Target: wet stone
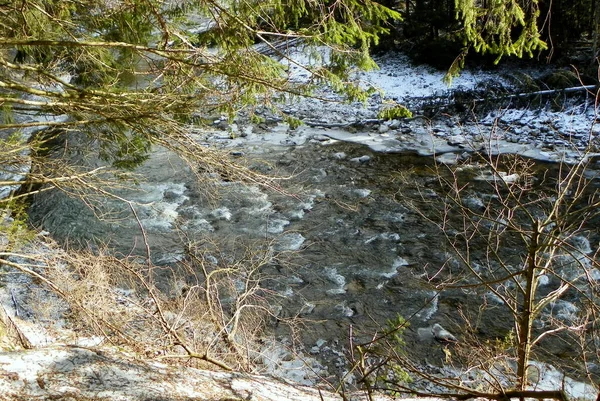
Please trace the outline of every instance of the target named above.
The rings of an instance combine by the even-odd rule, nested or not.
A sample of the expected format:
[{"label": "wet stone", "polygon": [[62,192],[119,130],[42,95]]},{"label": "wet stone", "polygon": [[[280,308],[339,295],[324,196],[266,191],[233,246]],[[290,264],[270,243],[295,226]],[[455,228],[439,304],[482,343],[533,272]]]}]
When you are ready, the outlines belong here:
[{"label": "wet stone", "polygon": [[465,136],[461,135],[452,135],[454,136],[450,136],[447,141],[449,145],[455,146],[460,145],[467,143],[467,139]]},{"label": "wet stone", "polygon": [[367,155],[364,155],[359,157],[350,159],[351,162],[363,164],[369,162],[371,159],[371,157]]},{"label": "wet stone", "polygon": [[389,128],[392,129],[398,129],[400,126],[400,121],[395,119],[389,123]]},{"label": "wet stone", "polygon": [[312,139],[316,141],[321,142],[329,141],[330,139],[328,136],[319,134],[317,134],[312,136]]}]

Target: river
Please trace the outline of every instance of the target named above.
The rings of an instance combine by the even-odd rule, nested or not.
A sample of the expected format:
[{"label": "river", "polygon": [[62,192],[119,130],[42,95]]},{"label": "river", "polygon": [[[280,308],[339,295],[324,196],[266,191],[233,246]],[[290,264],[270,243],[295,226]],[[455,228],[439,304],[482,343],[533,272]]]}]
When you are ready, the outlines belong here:
[{"label": "river", "polygon": [[[149,243],[154,264],[173,267],[185,259],[191,243],[203,252],[202,258],[215,264],[230,263],[248,256],[248,249],[269,249],[275,256],[260,269],[263,287],[269,291],[276,319],[269,323],[268,331],[289,347],[297,346],[313,363],[312,368],[319,376],[340,377],[345,371],[350,329],[355,341],[366,341],[398,315],[408,318],[411,326],[405,332],[407,354],[422,364],[442,365],[447,356],[443,345],[422,339],[418,330],[439,323],[461,338],[466,318],[478,319],[478,335],[481,340],[502,338],[512,329],[512,318],[506,309],[480,306],[490,302],[480,291],[452,290],[441,291],[434,272],[458,263],[438,227],[422,218],[423,211],[415,210],[410,201],[417,199],[433,205],[442,203],[443,195],[437,185],[439,176],[451,173],[444,165],[437,165],[434,158],[413,153],[377,153],[362,145],[316,137],[299,145],[275,145],[271,142],[228,149],[229,157],[256,171],[278,178],[277,189],[230,181],[185,164],[175,155],[164,149],[158,149],[147,163],[136,170],[138,183],[131,188],[113,189],[120,197],[133,201],[136,217],[122,200],[90,195],[86,203],[55,190],[35,195],[29,214],[32,223],[69,246],[92,247],[107,243],[117,254],[146,256],[144,237]],[[473,187],[471,201],[477,202],[489,195],[490,182],[476,178],[486,173],[487,168],[474,160],[458,175],[460,183]],[[537,174],[554,175],[558,165],[537,163]],[[74,150],[72,157],[95,167],[99,162]],[[284,373],[300,382],[310,382],[311,376],[303,370],[300,376]],[[281,322],[293,317],[299,324],[294,331]],[[597,227],[586,240],[588,245],[598,243]],[[567,350],[555,348],[550,354],[555,355]]]}]

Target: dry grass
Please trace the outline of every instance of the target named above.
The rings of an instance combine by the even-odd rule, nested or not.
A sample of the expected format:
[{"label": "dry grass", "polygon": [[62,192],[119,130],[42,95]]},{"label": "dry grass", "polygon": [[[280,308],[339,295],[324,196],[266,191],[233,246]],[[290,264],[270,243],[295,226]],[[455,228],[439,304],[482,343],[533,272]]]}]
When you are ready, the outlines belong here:
[{"label": "dry grass", "polygon": [[[258,351],[257,342],[269,320],[273,318],[276,308],[275,295],[261,287],[261,268],[275,257],[268,247],[249,246],[235,259],[220,258],[217,264],[207,254],[209,247],[190,245],[188,260],[172,267],[156,266],[132,258],[119,259],[104,251],[94,253],[86,251],[65,252],[46,261],[44,268],[35,268],[35,285],[29,293],[27,302],[40,322],[56,319],[57,313],[66,312],[69,328],[83,336],[88,335],[100,336],[107,342],[145,356],[190,364],[201,367],[209,363],[225,369],[251,370]],[[57,294],[66,305],[59,305],[49,293]]]}]

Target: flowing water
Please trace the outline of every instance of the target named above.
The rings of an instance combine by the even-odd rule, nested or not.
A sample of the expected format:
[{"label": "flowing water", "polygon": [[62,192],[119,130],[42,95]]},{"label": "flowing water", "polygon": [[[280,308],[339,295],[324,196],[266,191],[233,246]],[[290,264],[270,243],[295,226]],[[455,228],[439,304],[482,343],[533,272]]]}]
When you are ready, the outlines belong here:
[{"label": "flowing water", "polygon": [[[425,280],[453,260],[442,233],[408,204],[407,199],[421,199],[434,204],[441,199],[435,189],[439,173],[432,158],[405,154],[374,153],[361,145],[335,142],[330,144],[308,143],[303,146],[266,146],[246,155],[248,164],[253,170],[286,178],[278,181],[282,191],[222,180],[210,183],[196,181],[194,171],[166,150],[160,150],[137,172],[142,180],[134,189],[116,191],[124,198],[135,200],[136,221],[129,205],[117,199],[90,198],[93,208],[58,191],[45,192],[35,198],[30,211],[31,222],[51,232],[58,239],[85,247],[98,242],[107,243],[118,253],[145,255],[144,235],[150,245],[152,257],[157,264],[174,264],[185,258],[186,242],[210,239],[224,248],[215,258],[237,251],[226,247],[260,242],[267,243],[279,254],[274,262],[264,267],[265,285],[277,293],[281,308],[280,317],[301,317],[306,325],[294,337],[310,352],[319,356],[330,374],[338,374],[344,370],[343,348],[347,347],[350,327],[357,338],[366,339],[399,314],[410,319],[411,327],[406,331],[407,351],[422,362],[439,363],[444,357],[442,346],[419,340],[418,329],[440,323],[459,336],[464,323],[460,314],[475,316],[482,301],[481,294],[459,290],[438,292],[435,280]],[[512,319],[505,310],[491,308],[478,316],[481,321],[479,334],[484,338],[502,337],[511,329]],[[466,170],[461,181],[472,183],[483,191],[490,187],[483,181],[474,181],[477,170]],[[273,328],[280,337],[292,337],[288,329],[274,324]],[[550,166],[540,165],[538,170],[546,170]],[[474,195],[473,202],[480,201],[478,195]]]}]

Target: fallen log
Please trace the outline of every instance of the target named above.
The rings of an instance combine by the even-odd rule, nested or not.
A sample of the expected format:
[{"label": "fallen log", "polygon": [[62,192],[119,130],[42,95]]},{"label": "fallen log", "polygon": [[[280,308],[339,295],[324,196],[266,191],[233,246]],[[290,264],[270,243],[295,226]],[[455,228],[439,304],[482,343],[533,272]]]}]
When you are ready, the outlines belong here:
[{"label": "fallen log", "polygon": [[580,86],[568,88],[558,89],[552,89],[530,92],[523,93],[511,95],[509,95],[502,97],[507,99],[524,97],[537,96],[541,96],[557,94],[566,93],[573,93],[586,91],[594,93],[598,88],[594,85],[586,85],[584,86]]}]

